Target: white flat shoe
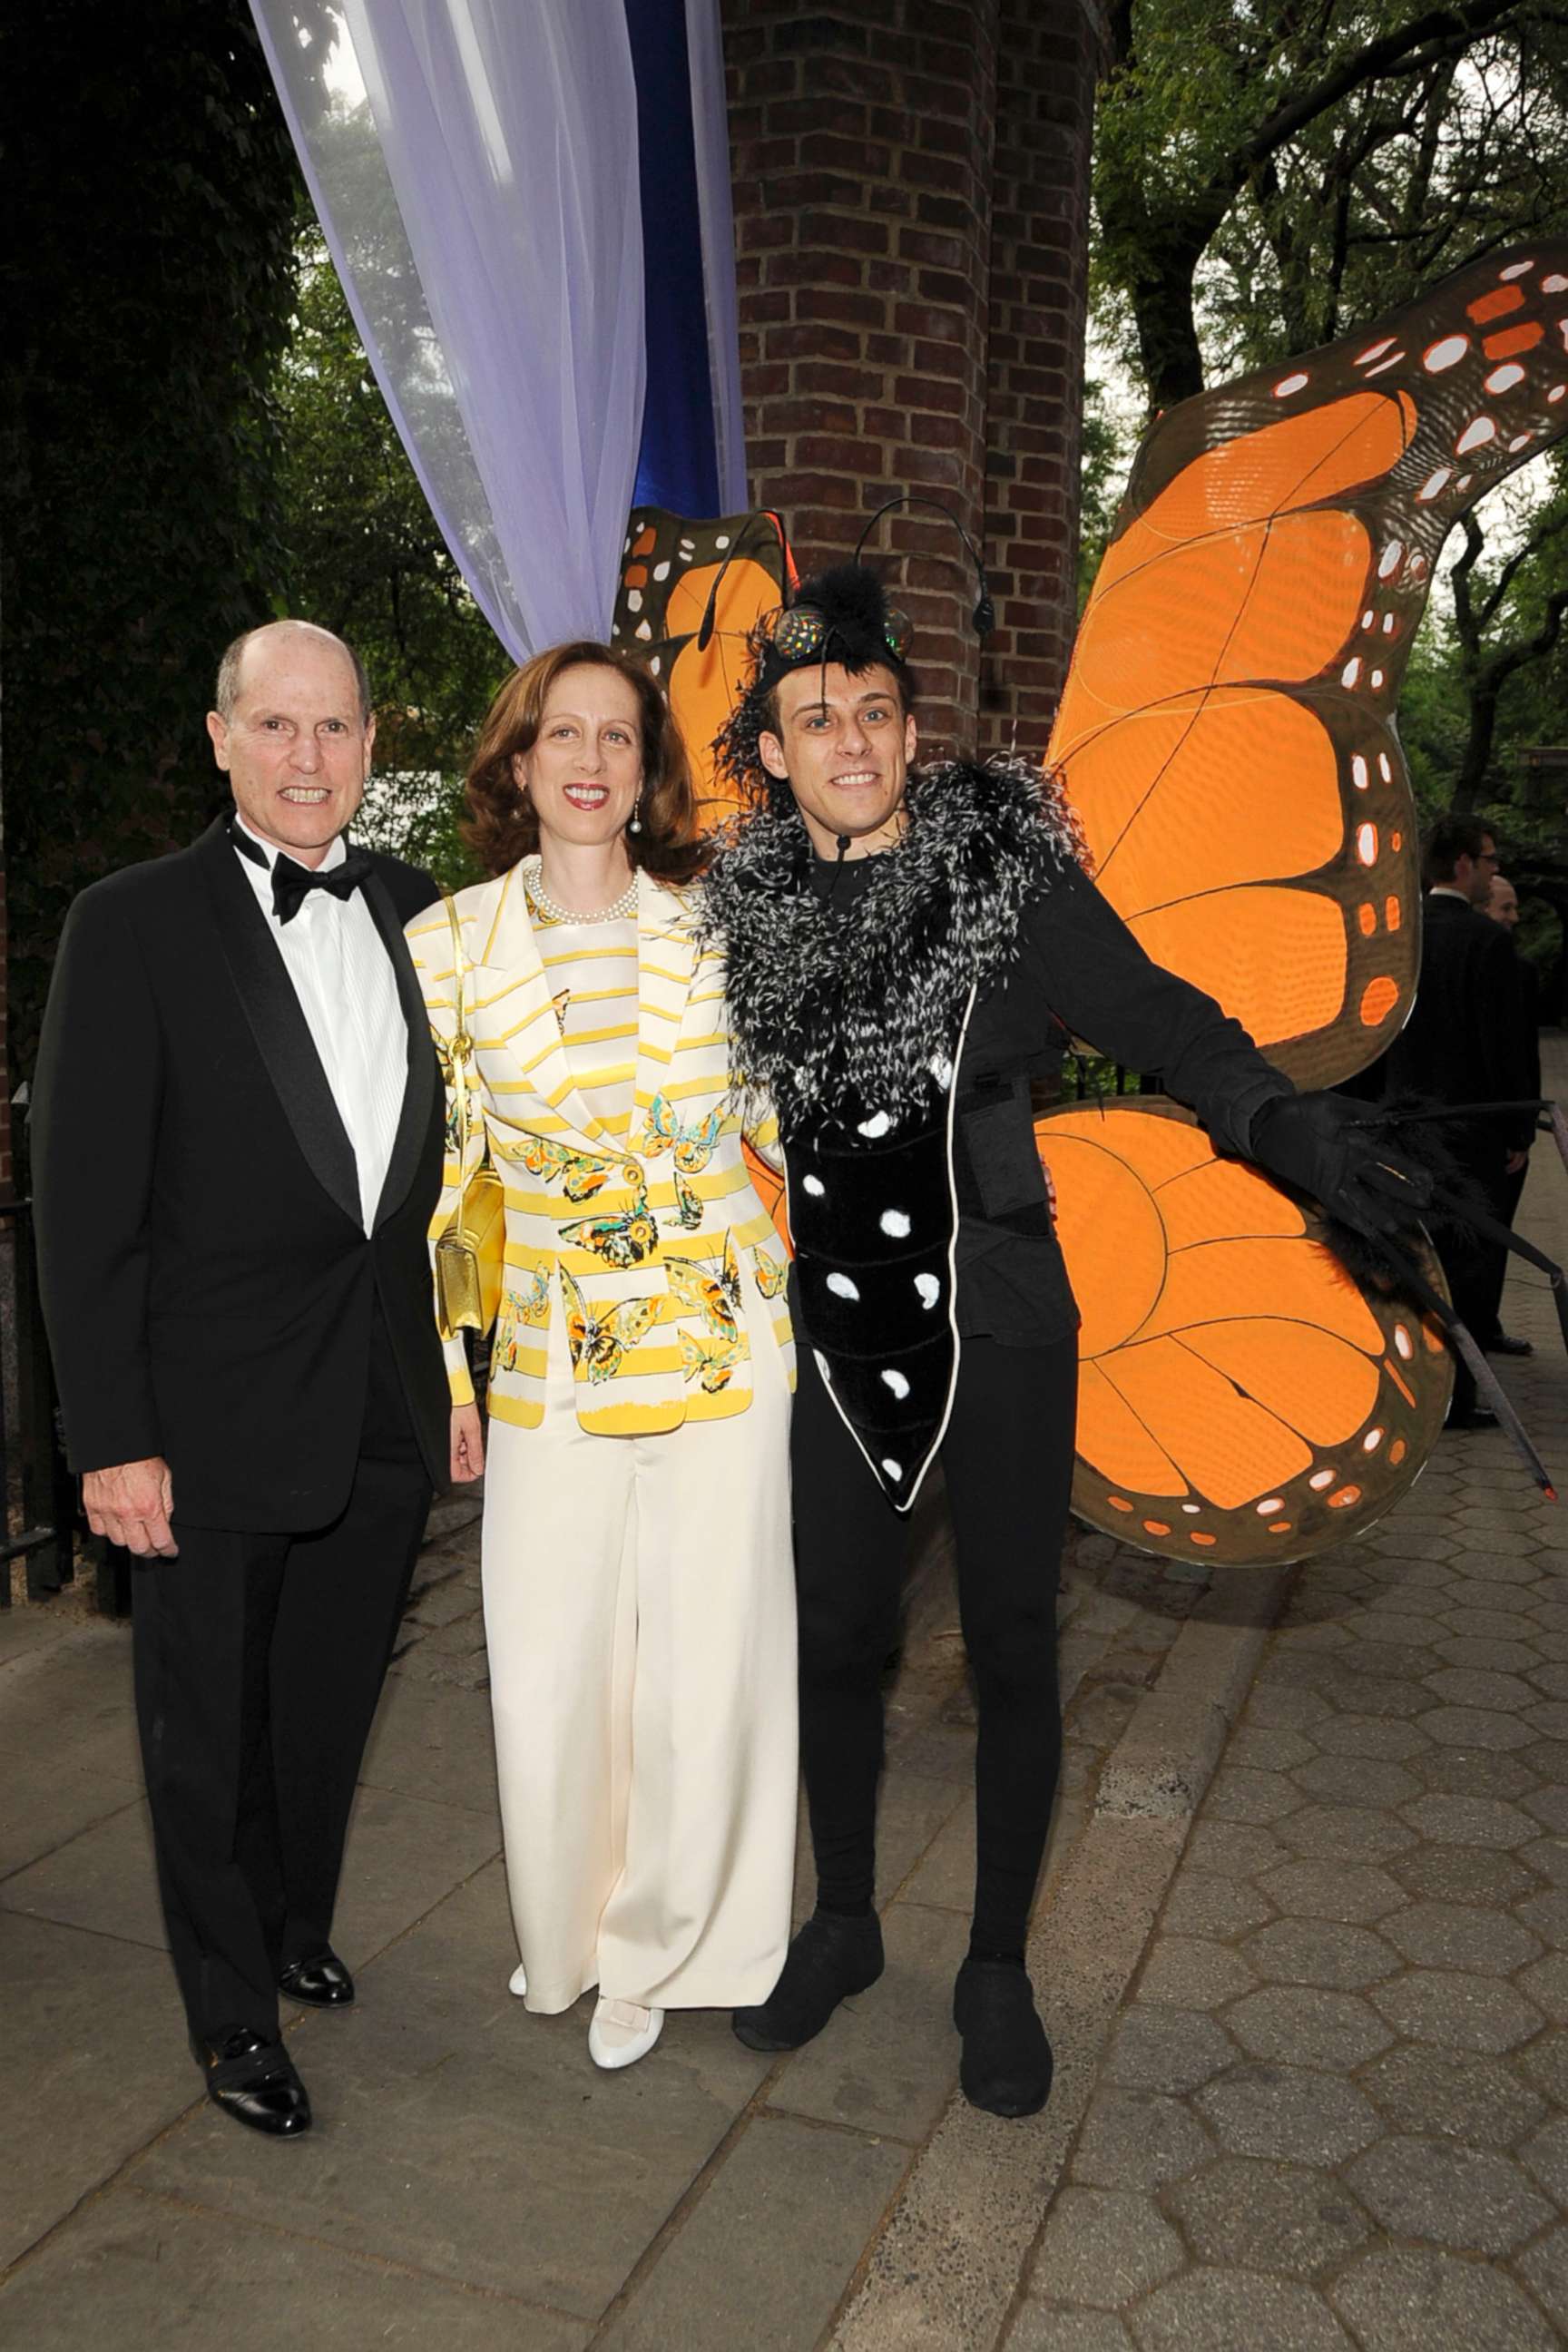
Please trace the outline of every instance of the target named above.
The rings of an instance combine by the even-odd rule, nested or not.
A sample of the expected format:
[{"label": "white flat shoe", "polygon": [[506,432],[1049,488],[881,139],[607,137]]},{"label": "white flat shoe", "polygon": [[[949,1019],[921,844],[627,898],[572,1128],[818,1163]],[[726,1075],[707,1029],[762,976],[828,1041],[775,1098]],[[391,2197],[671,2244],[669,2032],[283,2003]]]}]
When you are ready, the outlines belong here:
[{"label": "white flat shoe", "polygon": [[513,1970],[509,1980],[509,1990],[511,1994],[520,1998],[526,1996],[527,1988],[526,1972],[521,1962]]},{"label": "white flat shoe", "polygon": [[664,2010],[600,1997],[589,2030],[588,2042],[590,2057],[601,2069],[613,2070],[627,2067],[647,2054],[658,2040],[664,2021]]}]

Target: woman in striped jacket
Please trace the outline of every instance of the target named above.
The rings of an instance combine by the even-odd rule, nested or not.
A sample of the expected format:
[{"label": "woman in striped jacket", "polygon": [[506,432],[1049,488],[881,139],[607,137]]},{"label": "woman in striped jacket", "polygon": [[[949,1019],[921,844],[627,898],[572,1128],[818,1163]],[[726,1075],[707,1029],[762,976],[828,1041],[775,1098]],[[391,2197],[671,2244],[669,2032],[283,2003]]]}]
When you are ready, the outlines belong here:
[{"label": "woman in striped jacket", "polygon": [[780,1251],[742,1158],[742,1111],[731,1091],[721,959],[698,941],[691,793],[684,755],[658,685],[604,646],[583,642],[540,654],[506,681],[487,718],[468,775],[468,835],[490,877],[443,906],[416,919],[408,934],[438,1046],[451,1046],[460,982],[482,1115],[460,1170],[454,1117],[437,1235],[450,1219],[459,1185],[485,1151],[505,1184],[506,1277],[489,1365],[488,1456],[462,1343],[449,1342],[455,1479],[486,1474],[483,1556],[485,1612],[509,1885],[521,1956],[511,1986],[533,2011],[553,2014],[598,1987],[589,2051],[601,2066],[627,2065],[654,2045],[667,2008],[760,2001],[776,1979],[787,1937],[796,1785],[795,1641],[786,1445],[793,1357]]}]

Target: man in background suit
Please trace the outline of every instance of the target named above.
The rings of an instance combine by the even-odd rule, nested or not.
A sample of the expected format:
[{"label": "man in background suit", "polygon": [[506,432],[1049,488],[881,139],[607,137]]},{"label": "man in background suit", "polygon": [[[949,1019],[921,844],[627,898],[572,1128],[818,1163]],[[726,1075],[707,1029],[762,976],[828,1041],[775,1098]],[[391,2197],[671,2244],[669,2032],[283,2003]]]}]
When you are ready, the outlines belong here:
[{"label": "man in background suit", "polygon": [[[1513,945],[1521,1049],[1528,1075],[1527,1096],[1533,1097],[1541,1095],[1538,987],[1533,965],[1518,951],[1516,936],[1521,913],[1515,887],[1508,877],[1496,871],[1481,911],[1505,930]],[[1505,1332],[1500,1318],[1508,1253],[1501,1245],[1488,1244],[1489,1313],[1475,1332],[1479,1342],[1489,1353],[1526,1357],[1533,1352],[1532,1342]],[[1512,1227],[1528,1172],[1528,1150],[1512,1154],[1500,1192],[1502,1221]]]},{"label": "man in background suit", "polygon": [[[1436,821],[1426,840],[1423,940],[1415,1000],[1408,1023],[1378,1067],[1385,1095],[1413,1092],[1458,1105],[1519,1099],[1534,1092],[1520,1022],[1516,961],[1507,932],[1481,914],[1500,860],[1491,829],[1470,816],[1449,816]],[[1532,1116],[1448,1121],[1441,1129],[1443,1139],[1498,1215],[1504,1213],[1506,1178],[1522,1165],[1533,1128]],[[1457,1312],[1480,1342],[1495,1312],[1486,1246],[1460,1234],[1445,1234],[1438,1248]],[[1449,1427],[1493,1427],[1496,1417],[1478,1404],[1474,1378],[1458,1357]]]},{"label": "man in background suit", "polygon": [[424,873],[344,844],[369,772],[375,728],[358,657],[322,629],[284,621],[249,633],[225,654],[207,729],[235,803],[190,849],[114,875],[80,894],[66,922],[47,1007],[35,1095],[35,1183],[41,1279],[69,1452],[91,1528],[134,1553],[133,1635],[137,1710],[165,1920],[195,2053],[215,2102],[244,2125],[278,2136],[309,2126],[310,2100],[279,2040],[279,1995],[328,2008],[353,2000],[353,1982],[329,1942],[346,1819],[433,1487],[447,1475],[448,1391],[433,1319],[426,1235],[441,1182],[442,1087],[402,927],[437,894]]}]

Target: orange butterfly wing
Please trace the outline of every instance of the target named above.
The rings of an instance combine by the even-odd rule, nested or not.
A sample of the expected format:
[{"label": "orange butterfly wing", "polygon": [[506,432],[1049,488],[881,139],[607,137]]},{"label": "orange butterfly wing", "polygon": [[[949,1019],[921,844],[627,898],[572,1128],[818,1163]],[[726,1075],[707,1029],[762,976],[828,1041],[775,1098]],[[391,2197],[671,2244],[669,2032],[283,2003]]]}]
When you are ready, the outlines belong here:
[{"label": "orange butterfly wing", "polygon": [[1156,422],[1143,446],[1080,629],[1049,752],[1082,819],[1100,886],[1156,960],[1210,992],[1300,1084],[1341,1082],[1383,1052],[1409,1011],[1419,950],[1416,819],[1393,712],[1440,546],[1461,512],[1568,426],[1568,247],[1540,247],[1474,266],[1367,331],[1186,402]]},{"label": "orange butterfly wing", "polygon": [[[664,687],[689,756],[701,826],[711,829],[735,809],[733,795],[715,777],[712,744],[744,689],[751,666],[746,636],[757,620],[784,602],[785,581],[794,585],[795,571],[783,530],[754,515],[693,522],[656,509],[637,509],[630,518],[612,633],[616,644],[637,655]],[[706,647],[696,642],[716,583],[713,628]]]},{"label": "orange butterfly wing", "polygon": [[[1188,1112],[1152,1101],[1063,1108],[1041,1120],[1037,1132],[1058,1193],[1058,1236],[1083,1317],[1074,1511],[1098,1528],[1165,1557],[1293,1560],[1347,1539],[1383,1515],[1415,1479],[1441,1426],[1453,1380],[1443,1338],[1398,1299],[1360,1287],[1322,1240],[1322,1223],[1247,1165],[1220,1158]],[[1429,1260],[1426,1276],[1441,1291],[1441,1276]]]},{"label": "orange butterfly wing", "polygon": [[[1497,481],[1568,429],[1568,246],[1532,247],[1474,266],[1364,332],[1185,403],[1158,421],[1144,444],[1081,626],[1049,753],[1081,818],[1100,887],[1156,960],[1208,991],[1300,1085],[1333,1085],[1381,1055],[1409,1013],[1420,950],[1416,820],[1394,709],[1441,545],[1457,519]],[[1359,1288],[1319,1239],[1322,1227],[1250,1170],[1217,1160],[1196,1128],[1173,1107],[1127,1100],[1049,1114],[1036,1129],[1057,1191],[1060,1235],[1083,1318],[1075,1509],[1142,1549],[1188,1558],[1297,1559],[1367,1526],[1410,1484],[1440,1429],[1452,1373],[1440,1337],[1401,1302]]]},{"label": "orange butterfly wing", "polygon": [[783,1178],[757,1153],[749,1142],[742,1147],[745,1165],[760,1201],[771,1218],[786,1257],[793,1257],[793,1244],[789,1230],[785,1188]]}]

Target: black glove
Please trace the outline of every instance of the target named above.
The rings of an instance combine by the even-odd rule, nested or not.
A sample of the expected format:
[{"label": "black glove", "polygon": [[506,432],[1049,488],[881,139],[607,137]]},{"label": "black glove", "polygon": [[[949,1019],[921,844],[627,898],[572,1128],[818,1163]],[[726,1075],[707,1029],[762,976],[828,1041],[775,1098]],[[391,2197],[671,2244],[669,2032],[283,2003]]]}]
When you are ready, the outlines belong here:
[{"label": "black glove", "polygon": [[1407,1234],[1433,1206],[1436,1189],[1431,1172],[1395,1144],[1374,1108],[1323,1090],[1282,1097],[1264,1106],[1255,1118],[1247,1154],[1261,1169],[1311,1196],[1330,1216],[1372,1242]]}]

